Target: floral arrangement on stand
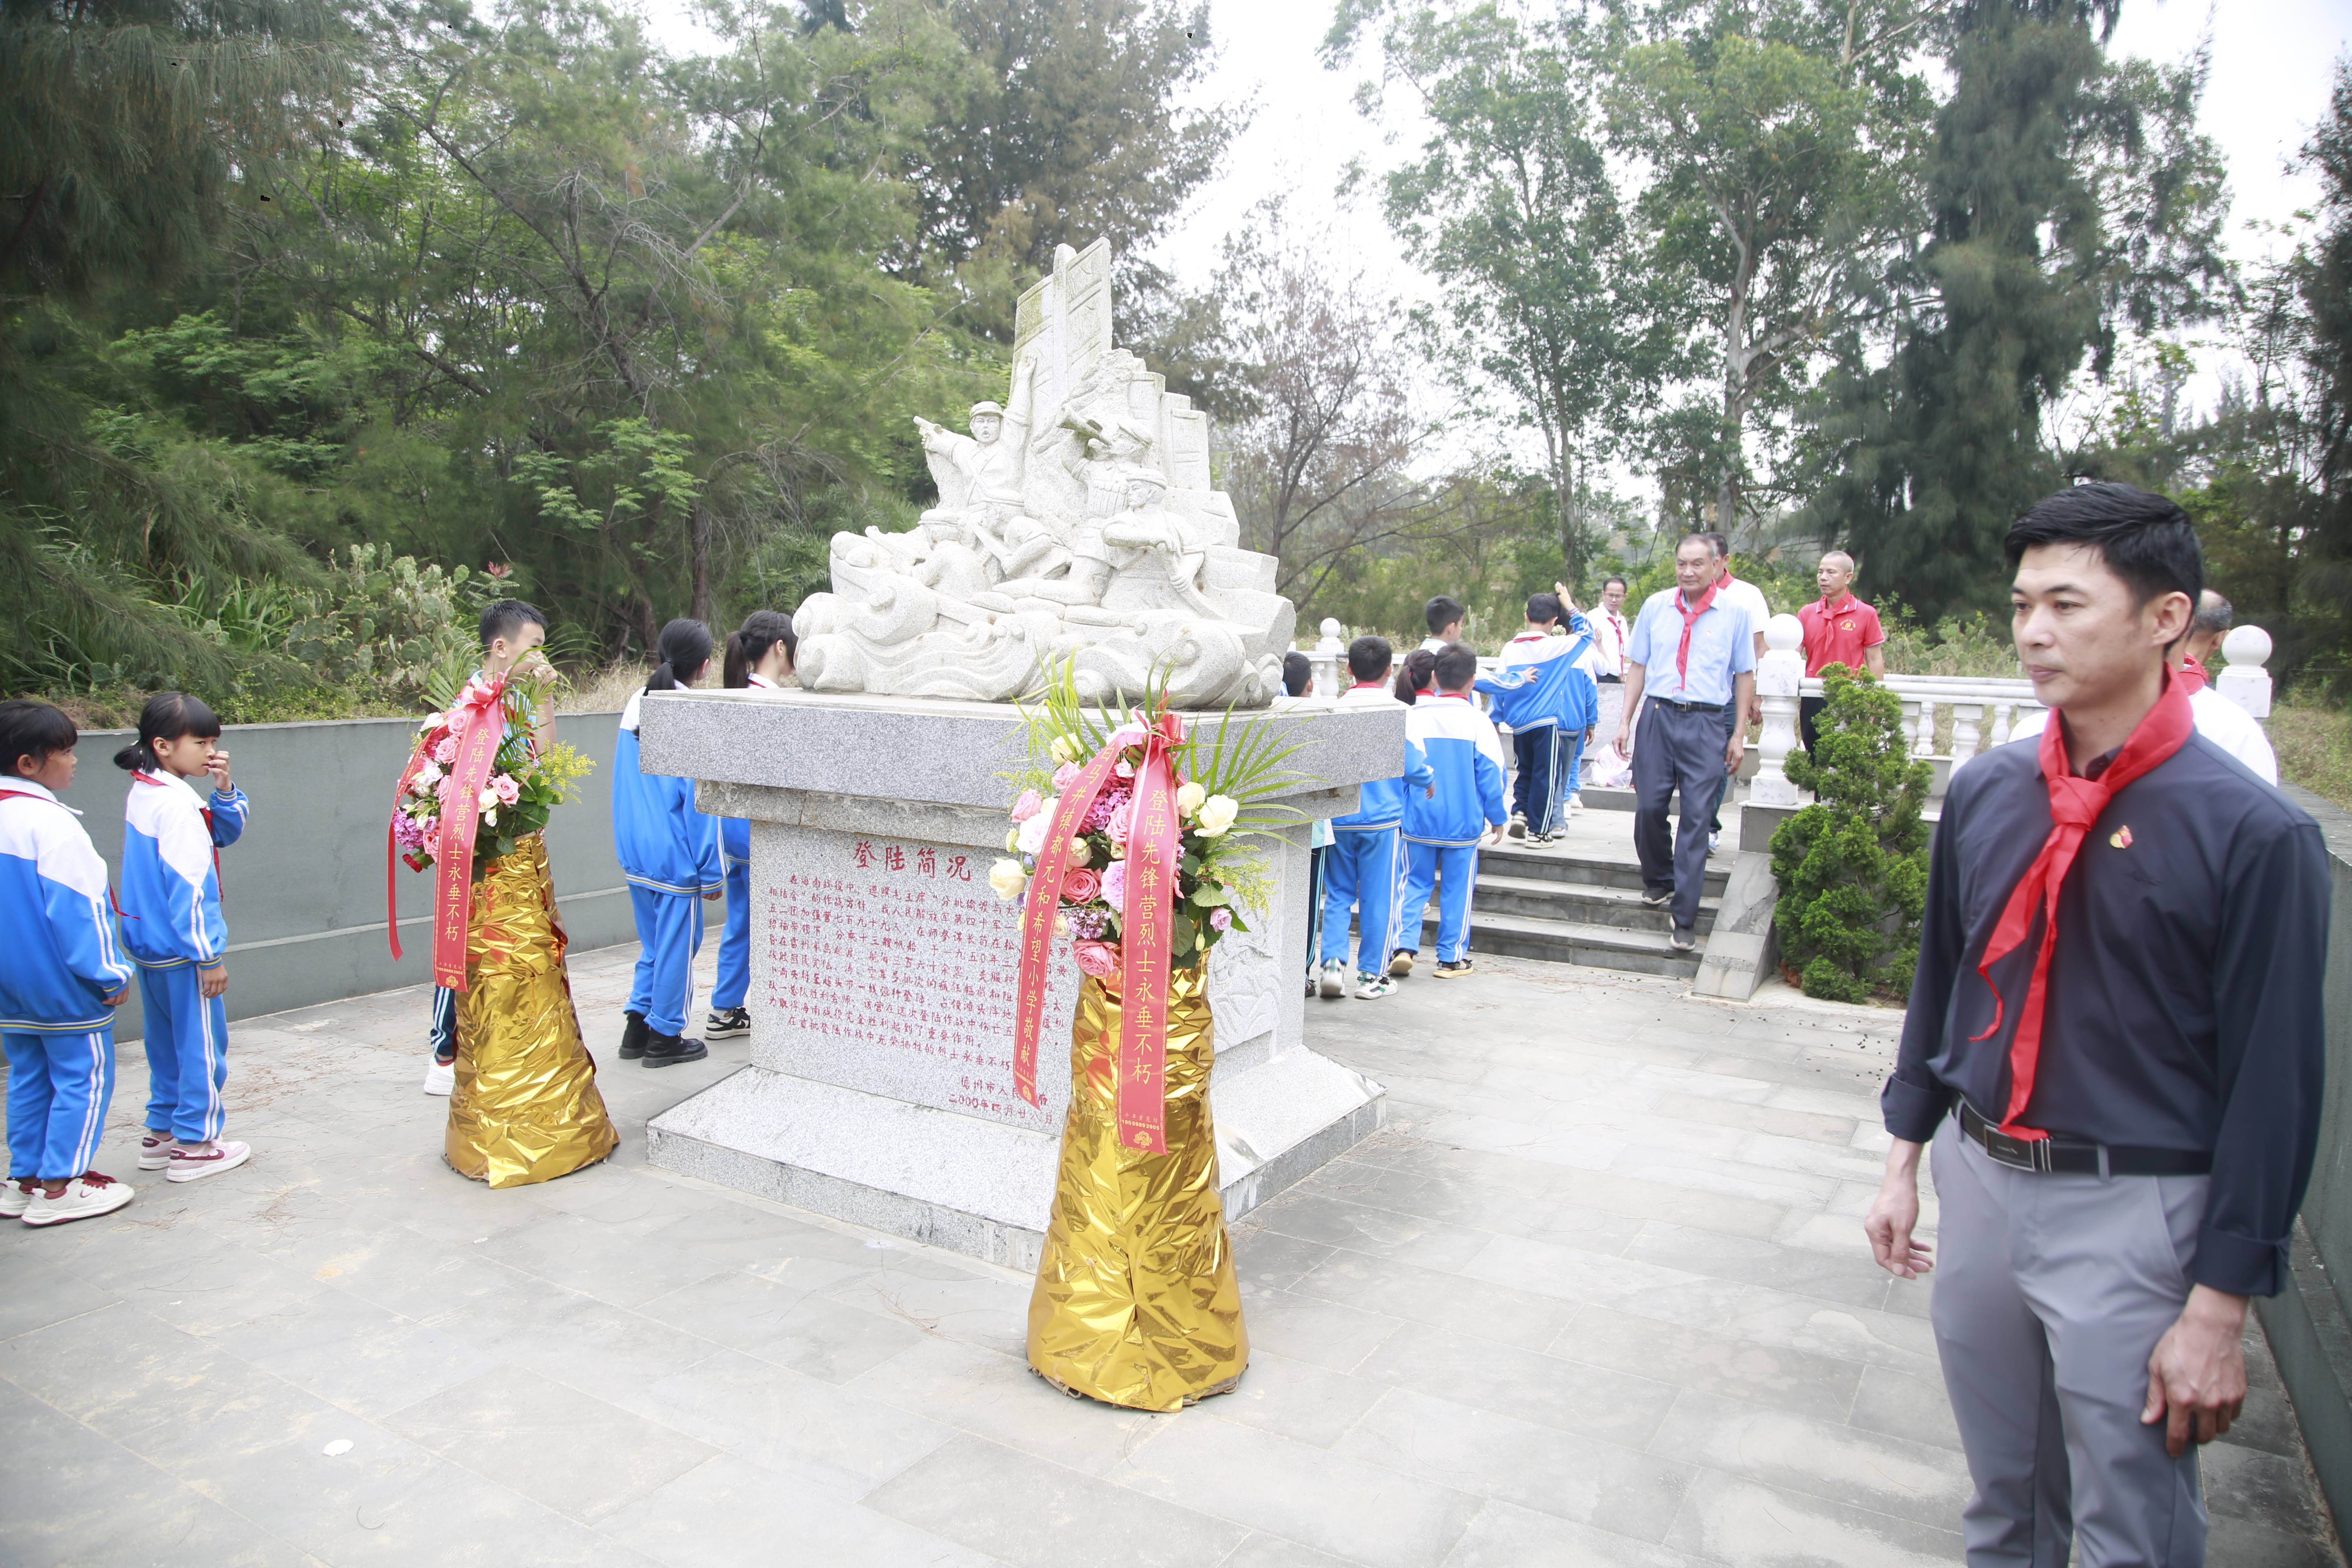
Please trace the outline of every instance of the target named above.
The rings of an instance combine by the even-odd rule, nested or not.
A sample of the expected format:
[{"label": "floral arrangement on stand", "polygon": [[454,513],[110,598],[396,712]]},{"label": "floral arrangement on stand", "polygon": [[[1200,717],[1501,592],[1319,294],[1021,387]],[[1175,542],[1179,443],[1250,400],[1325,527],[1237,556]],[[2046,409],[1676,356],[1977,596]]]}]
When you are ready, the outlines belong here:
[{"label": "floral arrangement on stand", "polygon": [[595,765],[572,747],[559,743],[541,752],[536,746],[529,701],[520,688],[476,679],[468,680],[455,703],[422,720],[411,762],[397,794],[392,825],[393,841],[404,863],[419,872],[434,866],[442,843],[441,819],[460,784],[457,774],[461,734],[471,716],[497,704],[503,734],[485,780],[474,790],[477,824],[471,874],[478,877],[487,864],[512,852],[520,840],[545,828],[555,807],[576,798],[575,784]]},{"label": "floral arrangement on stand", "polygon": [[1248,931],[1243,910],[1265,906],[1274,890],[1264,842],[1267,830],[1301,819],[1297,810],[1266,803],[1296,777],[1281,765],[1298,748],[1279,744],[1260,726],[1234,726],[1230,714],[1186,726],[1183,717],[1147,705],[1120,719],[1108,710],[1086,708],[1067,678],[1048,690],[1045,704],[1028,712],[1030,765],[1007,776],[1020,793],[1011,810],[1005,856],[991,868],[990,886],[1007,901],[1025,900],[1064,802],[1094,762],[1108,752],[1118,752],[1100,788],[1076,824],[1059,888],[1054,934],[1069,937],[1081,973],[1102,979],[1120,970],[1140,772],[1150,742],[1159,740],[1173,769],[1173,805],[1180,825],[1169,958],[1179,967],[1197,966],[1228,931]]}]

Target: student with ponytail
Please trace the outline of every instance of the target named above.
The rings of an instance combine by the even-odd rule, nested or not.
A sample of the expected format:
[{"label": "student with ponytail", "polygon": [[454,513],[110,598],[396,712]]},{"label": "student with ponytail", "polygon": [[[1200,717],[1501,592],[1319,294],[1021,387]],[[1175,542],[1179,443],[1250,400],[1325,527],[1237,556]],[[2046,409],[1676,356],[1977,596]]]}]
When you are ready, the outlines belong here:
[{"label": "student with ponytail", "polygon": [[[137,741],[115,755],[115,764],[131,773],[121,868],[122,944],[139,969],[151,1094],[139,1165],[142,1170],[164,1170],[174,1184],[200,1179],[247,1163],[249,1145],[222,1140],[227,1037],[225,1003],[226,932],[222,912],[218,850],[236,842],[249,821],[249,802],[232,782],[228,753],[215,746],[223,727],[206,703],[179,692],[150,697],[141,714]],[[209,801],[201,800],[188,780],[209,776]]]},{"label": "student with ponytail", "polygon": [[657,639],[657,664],[643,691],[631,697],[619,723],[611,799],[616,851],[631,896],[641,944],[619,1057],[656,1068],[704,1058],[709,1053],[703,1040],[682,1037],[691,1004],[692,963],[699,949],[704,923],[698,902],[720,898],[724,885],[717,821],[694,807],[694,780],[641,773],[638,732],[642,695],[694,687],[709,674],[714,641],[703,623],[680,617],[663,626]]},{"label": "student with ponytail", "polygon": [[[749,824],[744,818],[720,818],[727,912],[705,1039],[722,1039],[747,1037],[751,1026],[746,1002],[750,974],[750,865]],[[752,612],[729,638],[724,650],[722,680],[726,689],[772,692],[781,689],[793,675],[797,637],[789,615],[764,609]]]}]

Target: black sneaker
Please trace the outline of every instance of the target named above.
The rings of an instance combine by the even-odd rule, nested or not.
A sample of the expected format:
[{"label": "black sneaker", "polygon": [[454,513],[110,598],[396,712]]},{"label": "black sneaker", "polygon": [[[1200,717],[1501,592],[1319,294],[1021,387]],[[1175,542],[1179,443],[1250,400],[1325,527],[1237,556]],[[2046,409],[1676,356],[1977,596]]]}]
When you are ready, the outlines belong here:
[{"label": "black sneaker", "polygon": [[733,1038],[748,1036],[751,1031],[751,1021],[747,1008],[738,1007],[728,1009],[713,1009],[708,1014],[704,1039],[709,1040]]},{"label": "black sneaker", "polygon": [[678,1036],[654,1034],[642,1052],[642,1065],[649,1069],[703,1059],[709,1055],[707,1045],[699,1038],[682,1038]]},{"label": "black sneaker", "polygon": [[625,1025],[617,1056],[623,1060],[637,1059],[645,1056],[651,1036],[649,1026],[642,1014],[631,1010],[625,1012]]},{"label": "black sneaker", "polygon": [[1696,950],[1696,943],[1694,927],[1675,927],[1670,938],[1670,946],[1675,952],[1690,952]]},{"label": "black sneaker", "polygon": [[1672,902],[1675,890],[1669,888],[1658,890],[1644,889],[1642,895],[1642,903],[1645,908],[1657,909],[1664,908]]}]

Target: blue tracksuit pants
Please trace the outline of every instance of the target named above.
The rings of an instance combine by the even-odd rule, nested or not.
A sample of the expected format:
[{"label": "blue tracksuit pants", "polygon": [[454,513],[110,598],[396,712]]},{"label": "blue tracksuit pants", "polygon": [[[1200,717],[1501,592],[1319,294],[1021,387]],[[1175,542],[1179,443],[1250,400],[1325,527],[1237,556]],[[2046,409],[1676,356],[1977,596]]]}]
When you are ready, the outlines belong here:
[{"label": "blue tracksuit pants", "polygon": [[457,1049],[457,992],[436,985],[434,989],[429,1037],[433,1054],[436,1060],[454,1060]]},{"label": "blue tracksuit pants", "polygon": [[7,1128],[10,1179],[63,1180],[81,1175],[90,1168],[100,1141],[112,1091],[115,1057],[111,1025],[100,1029],[68,1035],[10,1031],[0,1037],[8,1061]]},{"label": "blue tracksuit pants", "polygon": [[628,1009],[641,1014],[655,1035],[680,1036],[691,1009],[692,965],[702,941],[704,922],[698,897],[658,892],[633,883],[628,886],[642,951],[635,966]]},{"label": "blue tracksuit pants", "polygon": [[225,997],[202,998],[195,964],[184,963],[162,968],[139,967],[138,976],[144,1012],[144,1047],[150,1068],[150,1095],[144,1124],[152,1131],[168,1131],[185,1143],[218,1138],[226,1123],[222,1092],[226,1075],[227,1029]]},{"label": "blue tracksuit pants", "polygon": [[1466,949],[1468,923],[1477,855],[1477,846],[1441,846],[1408,840],[1409,865],[1404,898],[1409,911],[1406,946],[1417,953],[1423,931],[1423,914],[1433,890],[1437,894],[1440,915],[1435,955],[1439,962],[1460,962]]},{"label": "blue tracksuit pants", "polygon": [[1559,830],[1568,795],[1574,793],[1575,763],[1580,752],[1581,731],[1565,732],[1549,725],[1516,732],[1513,737],[1516,765],[1511,808],[1526,820],[1530,836],[1549,837]]},{"label": "blue tracksuit pants", "polygon": [[730,860],[725,872],[726,915],[710,1006],[715,1010],[725,1011],[744,1006],[750,980],[750,866]]},{"label": "blue tracksuit pants", "polygon": [[1349,942],[1349,913],[1355,908],[1359,931],[1357,972],[1367,974],[1384,974],[1391,953],[1400,945],[1401,891],[1405,868],[1400,827],[1356,828],[1334,825],[1333,842],[1326,850],[1321,957],[1324,962],[1346,958]]}]

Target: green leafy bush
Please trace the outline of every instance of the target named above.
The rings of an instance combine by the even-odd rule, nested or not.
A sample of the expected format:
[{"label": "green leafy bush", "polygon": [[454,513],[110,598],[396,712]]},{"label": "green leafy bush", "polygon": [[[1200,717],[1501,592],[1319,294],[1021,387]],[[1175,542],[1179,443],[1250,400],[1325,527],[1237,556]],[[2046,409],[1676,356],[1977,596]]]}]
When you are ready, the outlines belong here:
[{"label": "green leafy bush", "polygon": [[299,595],[300,614],[287,635],[285,648],[323,684],[374,689],[389,701],[411,703],[425,699],[436,670],[472,658],[478,644],[477,616],[492,584],[461,565],[448,571],[370,545],[359,545],[330,560],[328,587]]},{"label": "green leafy bush", "polygon": [[1921,815],[1931,780],[1930,767],[1910,758],[1903,732],[1901,699],[1865,676],[1856,678],[1834,663],[1822,671],[1827,705],[1819,718],[1817,752],[1791,751],[1786,764],[1790,778],[1817,798],[1778,828],[1771,841],[1773,869],[1781,892],[1777,919],[1783,953],[1799,971],[1806,995],[1849,1002],[1864,1001],[1874,988],[1906,995],[1916,965],[1927,874],[1927,832]]}]

